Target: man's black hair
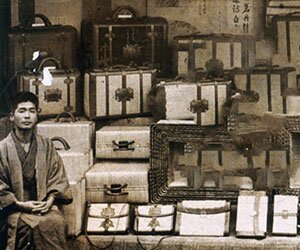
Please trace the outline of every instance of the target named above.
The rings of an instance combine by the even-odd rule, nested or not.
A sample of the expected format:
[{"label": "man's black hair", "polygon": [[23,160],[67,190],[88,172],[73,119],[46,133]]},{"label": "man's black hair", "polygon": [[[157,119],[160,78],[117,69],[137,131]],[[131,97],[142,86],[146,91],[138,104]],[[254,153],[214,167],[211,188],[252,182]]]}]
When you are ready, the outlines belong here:
[{"label": "man's black hair", "polygon": [[11,110],[11,112],[14,112],[16,109],[19,103],[26,102],[32,102],[35,106],[38,111],[39,107],[39,102],[38,97],[34,94],[28,91],[21,91],[23,92],[18,92],[15,96],[12,101]]}]

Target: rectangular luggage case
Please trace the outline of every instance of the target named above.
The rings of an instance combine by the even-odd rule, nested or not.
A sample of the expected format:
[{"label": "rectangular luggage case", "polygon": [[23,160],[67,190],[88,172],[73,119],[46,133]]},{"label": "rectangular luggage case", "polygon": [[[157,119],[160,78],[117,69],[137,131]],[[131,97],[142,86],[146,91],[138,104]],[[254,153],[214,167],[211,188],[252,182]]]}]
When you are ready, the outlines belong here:
[{"label": "rectangular luggage case", "polygon": [[150,126],[106,126],[96,131],[96,147],[95,151],[96,158],[109,159],[134,159],[136,158],[145,159],[149,158],[150,154]]},{"label": "rectangular luggage case", "polygon": [[73,200],[71,204],[62,206],[62,210],[68,227],[68,235],[71,236],[77,236],[81,233],[84,219],[85,209],[85,205],[86,201],[85,196],[85,180],[83,179],[77,182],[73,181],[69,182],[70,188],[72,195]]},{"label": "rectangular luggage case", "polygon": [[18,78],[18,91],[29,91],[37,95],[39,99],[39,106],[41,110],[41,115],[46,116],[54,116],[59,114],[65,111],[69,111],[73,113],[79,113],[81,110],[80,83],[80,72],[76,69],[69,70],[67,71],[62,68],[60,63],[54,58],[47,58],[41,62],[40,67],[38,67],[42,69],[44,65],[48,62],[54,63],[56,67],[55,69],[49,69],[52,78],[50,84],[43,82],[45,75],[38,71],[37,73],[28,71],[27,73],[21,73]]},{"label": "rectangular luggage case", "polygon": [[149,17],[145,18],[113,19],[91,20],[84,20],[82,23],[82,33],[85,55],[88,69],[96,69],[118,65],[135,66],[148,66],[152,68],[158,69],[158,72],[165,70],[166,66],[167,30],[167,22],[164,18],[158,17]]},{"label": "rectangular luggage case", "polygon": [[103,162],[97,163],[85,174],[86,180],[86,189],[87,201],[92,203],[103,202],[109,202],[120,203],[124,202],[129,203],[148,203],[148,177],[149,163],[131,162]]},{"label": "rectangular luggage case", "polygon": [[255,45],[253,38],[246,36],[222,35],[193,35],[189,36],[178,36],[174,38],[174,50],[173,63],[174,67],[173,71],[179,75],[191,75],[198,69],[206,69],[206,63],[212,60],[220,60],[223,64],[223,69],[241,68],[254,66],[255,57],[254,52]]},{"label": "rectangular luggage case", "polygon": [[129,70],[119,70],[117,69],[108,71],[100,70],[95,70],[85,74],[84,93],[84,108],[86,116],[92,119],[98,118],[121,117],[135,116],[149,114],[149,111],[147,101],[147,95],[152,87],[154,86],[156,77],[156,70],[152,70],[148,68],[143,69]]},{"label": "rectangular luggage case", "polygon": [[33,27],[34,19],[28,20],[27,26],[23,27],[18,26],[12,28],[9,34],[9,71],[11,76],[16,72],[25,68],[25,64],[32,60],[34,52],[38,51],[41,52],[47,52],[48,56],[51,56],[57,58],[63,67],[73,68],[77,66],[76,58],[77,56],[77,31],[74,27],[67,25],[52,25],[48,18],[40,13],[34,16],[41,18],[45,25],[46,26],[39,26]]},{"label": "rectangular luggage case", "polygon": [[[94,139],[93,139],[95,131],[95,122],[87,120],[86,118],[80,117],[74,117],[71,113],[67,112],[59,115],[56,119],[50,119],[42,121],[37,124],[37,133],[41,135],[46,138],[61,137],[67,141],[71,148],[78,148],[84,150],[94,149]],[[67,117],[63,117],[63,115],[67,115]]]},{"label": "rectangular luggage case", "polygon": [[283,67],[285,68],[277,67],[257,67],[248,70],[238,69],[233,71],[234,76],[234,81],[235,85],[238,89],[245,90],[253,90],[259,94],[259,100],[256,102],[238,102],[238,113],[251,114],[261,116],[266,112],[271,112],[279,114],[286,113],[286,98],[284,94],[285,90],[289,88],[296,88],[296,75],[295,68],[291,67]]},{"label": "rectangular luggage case", "polygon": [[150,106],[154,117],[158,119],[177,120],[193,119],[200,125],[218,125],[224,123],[222,110],[225,103],[230,95],[231,81],[221,80],[207,80],[199,82],[170,82],[159,84],[151,91],[152,99]]},{"label": "rectangular luggage case", "polygon": [[224,236],[229,234],[230,205],[230,203],[223,200],[214,200],[192,201],[187,201],[185,200],[178,204],[177,211],[177,216],[176,231],[179,231],[179,235],[192,236]]}]

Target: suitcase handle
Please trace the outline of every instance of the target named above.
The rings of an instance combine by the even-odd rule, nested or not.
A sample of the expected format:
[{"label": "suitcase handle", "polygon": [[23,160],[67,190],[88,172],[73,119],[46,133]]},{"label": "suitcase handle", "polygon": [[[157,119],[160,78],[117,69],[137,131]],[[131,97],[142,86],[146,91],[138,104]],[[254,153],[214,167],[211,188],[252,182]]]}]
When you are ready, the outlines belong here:
[{"label": "suitcase handle", "polygon": [[113,151],[132,151],[135,149],[133,148],[129,148],[129,146],[133,144],[135,142],[134,140],[129,142],[130,141],[119,141],[118,143],[114,140],[112,141],[113,145],[117,146],[119,148],[114,148]]},{"label": "suitcase handle", "polygon": [[[112,16],[113,19],[121,19],[123,18],[119,18],[120,13],[122,13],[122,11],[126,11],[130,13],[133,16],[130,18],[140,18],[140,16],[138,12],[132,7],[127,5],[123,5],[121,6],[120,6],[114,10],[114,12]],[[127,19],[126,17],[125,19]]]},{"label": "suitcase handle", "polygon": [[51,22],[50,22],[49,18],[42,14],[35,14],[35,15],[27,20],[25,28],[32,28],[32,25],[36,18],[40,18],[44,23],[46,27],[52,26]]},{"label": "suitcase handle", "polygon": [[[70,148],[70,147],[66,140],[61,137],[52,137],[51,140],[53,142],[58,141],[64,146],[64,150],[69,150]],[[59,149],[57,148],[56,148],[57,150]]]},{"label": "suitcase handle", "polygon": [[56,117],[55,122],[60,122],[60,118],[61,118],[64,116],[62,115],[66,115],[70,117],[71,118],[71,122],[76,122],[77,120],[74,115],[70,112],[66,111],[65,111],[61,113]]},{"label": "suitcase handle", "polygon": [[54,66],[55,64],[56,69],[60,70],[62,69],[61,65],[59,61],[53,57],[50,57],[46,58],[42,60],[37,68],[37,72],[39,72],[43,69],[44,65],[47,62],[51,62],[49,61],[53,62]]},{"label": "suitcase handle", "polygon": [[194,100],[191,102],[190,103],[190,111],[193,113],[204,113],[208,111],[209,109],[209,104],[208,100],[204,99],[200,99],[202,100]]},{"label": "suitcase handle", "polygon": [[105,191],[104,192],[105,194],[111,196],[115,196],[128,195],[129,193],[122,190],[123,189],[127,187],[129,185],[126,183],[122,185],[120,184],[111,184],[110,188],[109,186],[105,184],[104,187]]}]

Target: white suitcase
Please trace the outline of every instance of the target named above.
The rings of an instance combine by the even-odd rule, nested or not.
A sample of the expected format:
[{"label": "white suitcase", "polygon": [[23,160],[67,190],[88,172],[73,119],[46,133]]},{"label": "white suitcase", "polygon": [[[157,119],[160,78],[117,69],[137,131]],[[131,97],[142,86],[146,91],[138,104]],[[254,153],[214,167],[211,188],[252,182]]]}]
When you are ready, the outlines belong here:
[{"label": "white suitcase", "polygon": [[46,138],[61,137],[65,139],[68,143],[72,149],[79,148],[84,150],[88,150],[94,148],[94,140],[95,126],[95,122],[84,119],[86,118],[72,116],[69,112],[66,114],[72,117],[66,119],[62,117],[58,117],[55,119],[51,119],[43,121],[37,124],[37,133],[41,135]]},{"label": "white suitcase", "polygon": [[200,201],[182,201],[182,203],[179,203],[177,207],[177,214],[176,231],[179,231],[179,235],[188,236],[224,236],[229,234],[230,205],[230,203],[223,200],[202,200]]},{"label": "white suitcase", "polygon": [[[69,181],[77,181],[83,178],[85,174],[86,171],[92,167],[93,163],[93,151],[90,149],[85,150],[77,149],[79,148],[75,149],[70,148],[68,144],[64,139],[59,137],[54,137],[56,138],[51,138],[58,153],[62,159],[66,171],[67,177]],[[62,146],[57,144],[61,143],[63,145]]]},{"label": "white suitcase", "polygon": [[110,71],[96,70],[91,72],[85,73],[84,94],[84,105],[85,115],[91,119],[113,117],[126,117],[135,115],[135,116],[149,113],[147,101],[147,95],[152,87],[155,83],[156,70],[147,69],[143,70],[120,70]]},{"label": "white suitcase", "polygon": [[273,222],[272,233],[278,235],[297,235],[297,228],[298,224],[297,220],[298,212],[298,206],[299,200],[298,196],[284,195],[275,195],[274,197],[274,201]]},{"label": "white suitcase", "polygon": [[149,158],[150,154],[150,130],[149,126],[106,126],[96,131],[96,158],[107,159],[117,158],[122,159],[131,159],[138,158],[145,159]]},{"label": "white suitcase", "polygon": [[112,233],[124,233],[128,231],[129,225],[129,217],[130,211],[129,204],[123,203],[116,204],[112,203],[89,203],[87,209],[87,221],[86,232],[91,234]]},{"label": "white suitcase", "polygon": [[237,208],[236,231],[236,237],[265,237],[267,230],[267,224],[268,202],[268,197],[264,191],[246,191],[244,190],[240,192],[238,199]]},{"label": "white suitcase", "polygon": [[86,189],[87,201],[94,203],[100,202],[119,203],[148,203],[148,177],[149,163],[131,162],[125,161],[127,162],[105,162],[97,163],[85,174],[86,180]]}]

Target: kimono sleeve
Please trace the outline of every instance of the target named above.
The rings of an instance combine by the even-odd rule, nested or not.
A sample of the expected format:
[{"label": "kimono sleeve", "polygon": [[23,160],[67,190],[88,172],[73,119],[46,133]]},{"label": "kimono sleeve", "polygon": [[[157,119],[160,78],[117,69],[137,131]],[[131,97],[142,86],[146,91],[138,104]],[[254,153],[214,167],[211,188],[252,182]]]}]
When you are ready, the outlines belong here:
[{"label": "kimono sleeve", "polygon": [[8,163],[7,161],[3,155],[4,148],[0,146],[0,210],[7,207],[11,205],[17,201],[17,199],[14,193],[13,192],[12,187],[10,182],[10,178],[8,168]]}]

